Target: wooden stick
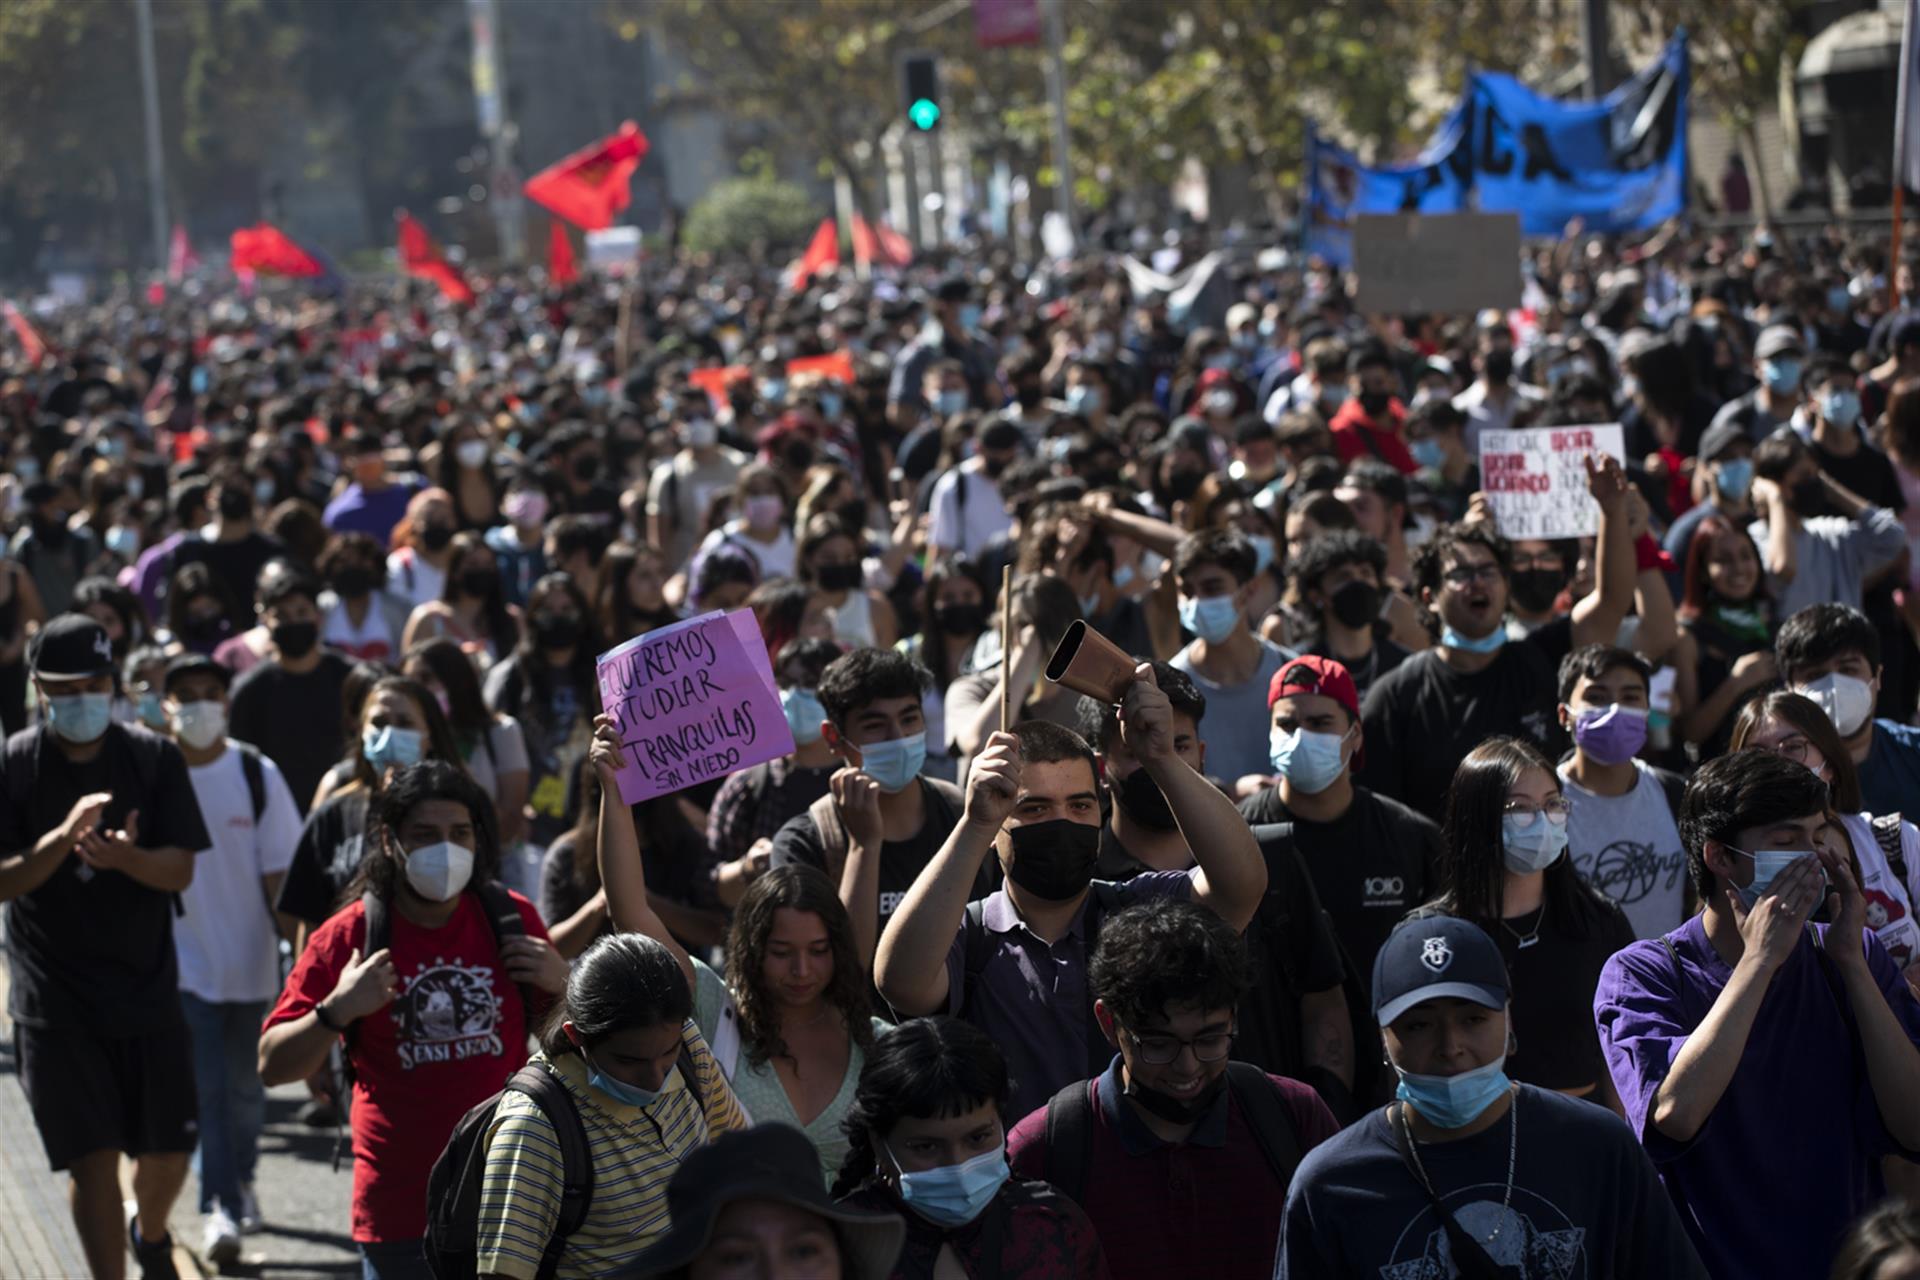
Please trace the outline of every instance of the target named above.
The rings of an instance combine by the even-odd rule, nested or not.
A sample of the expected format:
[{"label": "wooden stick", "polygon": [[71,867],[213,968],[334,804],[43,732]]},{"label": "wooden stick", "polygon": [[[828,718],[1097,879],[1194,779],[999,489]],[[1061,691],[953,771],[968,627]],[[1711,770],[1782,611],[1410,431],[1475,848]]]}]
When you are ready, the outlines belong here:
[{"label": "wooden stick", "polygon": [[1011,565],[1003,566],[1001,590],[1002,671],[1002,687],[1000,727],[1002,733],[1010,732],[1010,683],[1012,675],[1011,588]]},{"label": "wooden stick", "polygon": [[1888,277],[1890,308],[1896,311],[1900,309],[1902,301],[1898,279],[1898,268],[1900,259],[1904,218],[1904,180],[1896,176],[1892,197],[1892,223],[1890,244]]}]

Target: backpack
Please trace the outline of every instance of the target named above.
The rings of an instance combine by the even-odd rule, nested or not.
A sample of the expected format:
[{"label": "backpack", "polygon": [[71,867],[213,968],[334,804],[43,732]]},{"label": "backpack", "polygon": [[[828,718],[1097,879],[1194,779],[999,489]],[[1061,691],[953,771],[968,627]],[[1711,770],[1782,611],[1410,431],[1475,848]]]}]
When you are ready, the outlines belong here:
[{"label": "backpack", "polygon": [[[555,1229],[545,1244],[536,1277],[540,1280],[552,1280],[566,1242],[584,1223],[594,1195],[594,1172],[589,1140],[574,1099],[563,1082],[549,1070],[531,1062],[514,1073],[500,1092],[474,1106],[461,1118],[429,1173],[425,1238],[422,1244],[428,1267],[437,1280],[469,1280],[477,1274],[477,1229],[488,1146],[486,1138],[501,1100],[511,1091],[532,1098],[555,1131],[560,1151],[563,1185]],[[691,1053],[683,1039],[678,1065],[683,1081],[704,1115],[705,1105]]]},{"label": "backpack", "polygon": [[[1240,1107],[1257,1144],[1279,1184],[1287,1188],[1304,1154],[1290,1113],[1273,1081],[1258,1066],[1229,1060],[1226,1072],[1227,1090]],[[1094,1109],[1089,1080],[1068,1084],[1046,1103],[1046,1182],[1083,1207],[1091,1162]]]},{"label": "backpack", "polygon": [[[978,989],[979,980],[995,951],[993,936],[984,923],[984,899],[977,899],[967,904],[963,928],[965,989],[966,997],[960,1016],[967,1017],[965,1005]],[[1090,884],[1090,895],[1083,919],[1084,953],[1089,964],[1097,947],[1100,928],[1105,915],[1122,909],[1118,886],[1111,882],[1095,880]],[[1093,1001],[1089,997],[1084,1009],[1089,1074],[1096,1077],[1108,1067],[1115,1051],[1100,1028],[1093,1012]]]},{"label": "backpack", "polygon": [[[819,835],[828,874],[837,881],[850,845],[850,838],[836,808],[832,795],[828,793],[813,802],[807,811]],[[955,784],[922,775],[919,779],[928,789],[928,800],[924,821],[932,830],[944,830],[956,825],[964,810],[964,795]]]},{"label": "backpack", "polygon": [[1905,890],[1909,887],[1909,873],[1903,850],[1902,833],[1903,818],[1899,812],[1873,817],[1869,824],[1876,841],[1887,860],[1889,868],[1898,884]]}]

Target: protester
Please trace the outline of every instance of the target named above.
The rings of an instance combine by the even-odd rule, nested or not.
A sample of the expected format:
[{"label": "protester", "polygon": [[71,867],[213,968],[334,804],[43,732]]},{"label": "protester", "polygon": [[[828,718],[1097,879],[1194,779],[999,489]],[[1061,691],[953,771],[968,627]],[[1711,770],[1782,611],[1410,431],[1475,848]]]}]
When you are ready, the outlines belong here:
[{"label": "protester", "polygon": [[335,733],[343,683],[351,666],[344,658],[319,648],[319,585],[289,565],[278,564],[263,571],[260,588],[261,624],[267,628],[271,647],[267,657],[235,681],[231,701],[232,735],[259,748],[284,774],[298,805],[307,805],[329,768],[339,759],[343,743]]},{"label": "protester", "polygon": [[462,764],[494,802],[502,847],[509,857],[526,833],[525,807],[530,788],[527,750],[523,733],[514,717],[488,709],[472,662],[456,642],[443,638],[418,643],[407,650],[399,665],[401,675],[418,683],[430,694],[447,720]]},{"label": "protester", "polygon": [[521,625],[518,610],[507,602],[495,555],[478,534],[469,531],[455,534],[447,546],[441,595],[417,605],[411,614],[403,636],[404,647],[410,649],[427,640],[443,636],[454,640],[483,673],[513,649],[518,641]]},{"label": "protester", "polygon": [[324,617],[319,638],[322,645],[358,661],[389,662],[400,652],[410,610],[405,599],[386,590],[385,554],[379,543],[364,533],[347,533],[330,536],[313,567],[327,588],[318,600]]},{"label": "protester", "polygon": [[1677,725],[1684,740],[1699,745],[1707,756],[1720,753],[1732,718],[1744,698],[1774,680],[1777,670],[1772,651],[1775,620],[1758,550],[1750,534],[1737,523],[1712,516],[1697,525],[1684,554],[1685,587],[1678,619],[1693,650],[1694,662],[1682,664],[1676,680],[1683,710]]},{"label": "protester", "polygon": [[1355,530],[1339,530],[1310,540],[1290,566],[1292,585],[1304,605],[1313,612],[1318,634],[1304,652],[1337,661],[1351,676],[1358,694],[1363,697],[1374,680],[1397,667],[1409,652],[1391,639],[1391,626],[1381,618],[1388,593],[1386,551],[1379,542]]},{"label": "protester", "polygon": [[1754,449],[1756,520],[1748,529],[1762,550],[1768,583],[1779,616],[1787,617],[1807,606],[1828,601],[1859,609],[1865,584],[1898,556],[1904,545],[1904,532],[1897,516],[1850,491],[1821,469],[1804,443],[1789,431],[1769,436]]},{"label": "protester", "polygon": [[1216,722],[1208,727],[1213,769],[1231,785],[1244,778],[1266,775],[1268,728],[1258,700],[1280,667],[1295,654],[1255,634],[1248,626],[1246,609],[1250,585],[1256,574],[1256,558],[1249,542],[1235,530],[1217,530],[1193,535],[1181,542],[1171,566],[1178,583],[1181,627],[1196,638],[1171,659],[1171,665],[1190,677],[1216,709]]},{"label": "protester", "polygon": [[519,641],[513,652],[487,671],[484,688],[487,705],[495,712],[513,717],[521,727],[529,764],[529,840],[543,848],[564,829],[566,786],[574,767],[585,758],[592,718],[600,703],[593,661],[601,647],[584,589],[568,574],[558,571],[538,580],[529,595]]},{"label": "protester", "polygon": [[1819,603],[1792,615],[1782,626],[1775,642],[1776,668],[1788,685],[1820,706],[1839,733],[1858,772],[1862,803],[1875,813],[1891,813],[1913,804],[1920,784],[1920,729],[1873,714],[1882,687],[1881,634],[1858,609],[1835,603]]}]

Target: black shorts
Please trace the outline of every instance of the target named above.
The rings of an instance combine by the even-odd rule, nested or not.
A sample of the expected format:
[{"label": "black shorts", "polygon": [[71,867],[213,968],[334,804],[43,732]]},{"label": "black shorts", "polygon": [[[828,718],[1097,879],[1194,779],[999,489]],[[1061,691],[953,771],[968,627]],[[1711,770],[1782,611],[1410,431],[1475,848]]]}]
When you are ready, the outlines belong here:
[{"label": "black shorts", "polygon": [[104,1037],[82,1030],[15,1025],[15,1049],[21,1081],[52,1170],[60,1171],[92,1152],[110,1150],[130,1155],[191,1152],[197,1143],[197,1108],[190,1039],[186,1026],[130,1037]]}]

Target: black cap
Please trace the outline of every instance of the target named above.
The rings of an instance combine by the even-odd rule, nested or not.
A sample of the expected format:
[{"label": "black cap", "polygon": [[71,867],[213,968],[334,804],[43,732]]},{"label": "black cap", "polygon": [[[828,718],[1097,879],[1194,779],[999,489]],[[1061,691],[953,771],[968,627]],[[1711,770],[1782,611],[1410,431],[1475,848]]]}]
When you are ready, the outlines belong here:
[{"label": "black cap", "polygon": [[990,422],[981,430],[979,441],[981,448],[999,450],[1021,449],[1025,441],[1025,436],[1017,425],[1002,418]]},{"label": "black cap", "polygon": [[34,677],[49,680],[81,680],[115,672],[117,668],[108,635],[101,624],[86,614],[69,612],[57,615],[47,623],[35,638],[32,648],[31,663]]},{"label": "black cap", "polygon": [[729,1204],[743,1199],[772,1200],[827,1219],[836,1225],[855,1280],[884,1280],[891,1272],[906,1238],[906,1222],[897,1214],[853,1209],[833,1202],[826,1193],[815,1148],[801,1132],[785,1124],[772,1123],[726,1134],[689,1154],[669,1181],[667,1195],[671,1227],[665,1235],[612,1275],[633,1278],[668,1276],[689,1266],[707,1247],[720,1212]]},{"label": "black cap", "polygon": [[1724,420],[1710,426],[1701,438],[1697,453],[1701,462],[1712,462],[1734,444],[1747,441],[1749,437],[1739,423],[1733,420]]},{"label": "black cap", "polygon": [[970,299],[973,291],[970,282],[963,277],[955,275],[941,280],[934,289],[934,298],[942,303],[964,302]]},{"label": "black cap", "polygon": [[1498,946],[1484,931],[1468,920],[1434,914],[1402,921],[1377,953],[1373,971],[1373,1009],[1378,1025],[1387,1026],[1415,1005],[1436,998],[1463,998],[1496,1010],[1505,1008],[1509,997],[1509,976]]},{"label": "black cap", "polygon": [[231,688],[232,674],[227,668],[205,656],[189,653],[172,659],[166,669],[162,684],[163,692],[170,693],[178,682],[192,675],[210,675],[218,679],[223,689]]}]

